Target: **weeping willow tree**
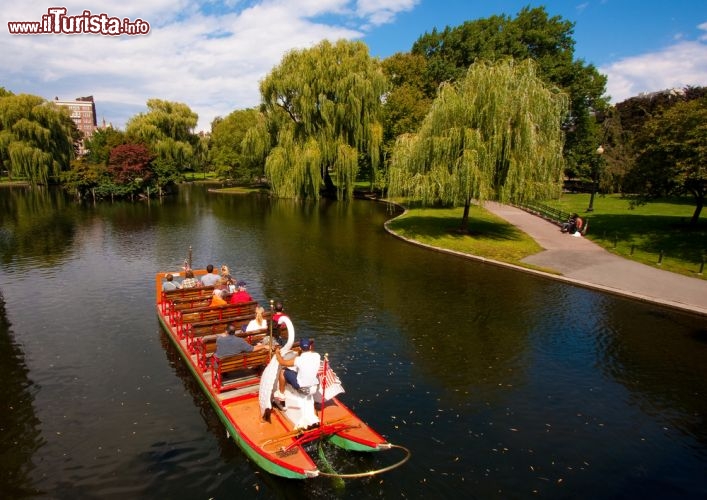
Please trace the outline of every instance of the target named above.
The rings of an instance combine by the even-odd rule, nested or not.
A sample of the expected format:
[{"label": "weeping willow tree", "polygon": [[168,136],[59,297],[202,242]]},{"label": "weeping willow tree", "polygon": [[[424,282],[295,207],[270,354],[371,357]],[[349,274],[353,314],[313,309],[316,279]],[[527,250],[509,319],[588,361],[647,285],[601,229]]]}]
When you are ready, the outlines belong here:
[{"label": "weeping willow tree", "polygon": [[310,49],[292,51],[285,55],[281,63],[262,81],[260,86],[266,123],[254,128],[243,141],[253,156],[262,155],[266,150],[265,171],[274,194],[281,197],[319,198],[322,188],[327,195],[348,198],[352,197],[360,160],[369,161],[373,171],[378,170],[382,137],[381,115],[383,95],[387,88],[387,81],[377,60],[370,58],[366,44],[341,40],[333,44],[325,41]]},{"label": "weeping willow tree", "polygon": [[473,199],[482,205],[485,200],[513,201],[518,202],[560,194],[563,165],[563,136],[561,125],[567,111],[567,96],[557,89],[549,88],[536,74],[535,64],[529,60],[520,63],[508,60],[494,64],[482,62],[471,65],[463,81],[442,86],[418,133],[401,136],[394,147],[389,172],[389,193],[390,197],[403,196],[418,200],[424,205],[440,203],[453,206],[464,206],[461,230],[467,231],[470,205]]},{"label": "weeping willow tree", "polygon": [[131,118],[126,125],[126,135],[131,139],[146,144],[155,156],[155,165],[157,177],[156,181],[160,194],[163,187],[178,180],[183,170],[187,168],[194,167],[198,160],[199,138],[194,132],[198,122],[198,116],[185,104],[156,99],[148,99],[147,104],[148,112],[139,114]]},{"label": "weeping willow tree", "polygon": [[55,177],[68,168],[74,155],[74,142],[79,138],[80,133],[65,109],[57,107],[40,97],[26,94],[15,95],[5,91],[0,97],[0,165],[8,170],[10,177],[17,176],[26,178],[30,185],[47,184],[51,176]]}]

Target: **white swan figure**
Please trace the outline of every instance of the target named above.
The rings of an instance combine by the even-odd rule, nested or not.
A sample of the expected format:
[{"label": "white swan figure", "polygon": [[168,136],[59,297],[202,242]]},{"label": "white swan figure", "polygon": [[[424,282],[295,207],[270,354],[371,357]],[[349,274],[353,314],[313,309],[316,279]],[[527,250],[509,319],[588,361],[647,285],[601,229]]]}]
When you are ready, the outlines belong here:
[{"label": "white swan figure", "polygon": [[[259,390],[259,403],[261,416],[264,416],[266,411],[272,409],[272,395],[278,380],[279,367],[279,363],[276,356],[273,356],[261,375]],[[288,316],[284,315],[278,319],[278,325],[285,324],[288,332],[288,338],[285,344],[280,350],[281,355],[285,356],[291,349],[295,339],[295,330],[293,325]]]}]

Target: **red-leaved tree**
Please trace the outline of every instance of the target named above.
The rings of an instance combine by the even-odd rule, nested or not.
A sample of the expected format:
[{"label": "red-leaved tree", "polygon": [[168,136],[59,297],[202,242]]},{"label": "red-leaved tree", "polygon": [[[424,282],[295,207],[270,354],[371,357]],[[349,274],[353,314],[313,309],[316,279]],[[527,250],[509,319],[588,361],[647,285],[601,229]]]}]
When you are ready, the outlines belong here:
[{"label": "red-leaved tree", "polygon": [[125,144],[114,147],[110,154],[108,169],[115,183],[124,185],[128,184],[143,185],[147,184],[153,175],[151,163],[153,158],[148,149],[144,145],[136,144]]}]

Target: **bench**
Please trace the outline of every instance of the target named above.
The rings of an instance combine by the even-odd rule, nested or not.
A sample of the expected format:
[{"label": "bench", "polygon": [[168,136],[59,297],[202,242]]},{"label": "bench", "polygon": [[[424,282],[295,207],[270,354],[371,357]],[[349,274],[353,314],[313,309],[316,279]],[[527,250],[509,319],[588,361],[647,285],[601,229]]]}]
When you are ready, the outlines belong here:
[{"label": "bench", "polygon": [[217,392],[221,392],[259,383],[258,379],[236,382],[229,384],[224,379],[224,375],[232,372],[253,369],[258,369],[267,365],[270,360],[270,352],[265,349],[246,353],[241,353],[221,358],[213,355],[211,366],[212,386]]},{"label": "bench", "polygon": [[[202,371],[206,371],[209,366],[209,361],[216,349],[216,341],[220,334],[213,334],[195,338],[192,345],[192,349],[197,358],[197,363]],[[253,345],[259,342],[269,334],[269,328],[257,330],[249,332],[239,332],[236,335],[247,340],[251,344]]]},{"label": "bench", "polygon": [[206,299],[210,300],[213,294],[214,286],[203,286],[198,287],[166,291],[162,291],[161,296],[161,302],[162,312],[164,316],[170,315],[170,318],[174,313],[174,308],[176,304],[190,303],[196,301],[194,305],[185,307],[196,307],[204,304],[199,304],[199,299],[203,303]]},{"label": "bench", "polygon": [[240,303],[215,306],[198,307],[190,309],[183,309],[175,313],[175,322],[181,338],[183,338],[191,324],[206,321],[233,318],[240,316],[249,315],[255,318],[255,309],[259,303],[255,301]]},{"label": "bench", "polygon": [[239,333],[239,337],[242,329],[247,326],[252,319],[254,319],[254,315],[246,315],[233,318],[228,318],[220,320],[213,320],[202,322],[192,323],[185,334],[186,342],[189,352],[194,353],[194,344],[197,339],[206,336],[220,334],[224,333],[227,326],[234,325]]}]

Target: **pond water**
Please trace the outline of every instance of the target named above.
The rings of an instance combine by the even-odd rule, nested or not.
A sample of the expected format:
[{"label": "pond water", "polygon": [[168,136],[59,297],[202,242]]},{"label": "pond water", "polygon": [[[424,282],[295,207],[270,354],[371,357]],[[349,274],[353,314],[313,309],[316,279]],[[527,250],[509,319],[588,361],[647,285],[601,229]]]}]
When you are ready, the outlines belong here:
[{"label": "pond water", "polygon": [[[160,201],[79,206],[55,192],[0,188],[0,440],[0,495],[5,498],[230,498],[244,494],[257,498],[707,498],[707,396],[707,320],[509,270],[415,247],[386,234],[382,223],[394,215],[387,205],[367,201],[302,203],[259,196],[210,194],[203,186],[183,186],[176,196]],[[326,479],[303,482],[272,477],[255,467],[232,441],[161,330],[154,309],[154,273],[180,267],[191,245],[195,267],[227,264],[258,301],[282,300],[299,334],[315,337],[319,352],[327,352],[347,391],[340,398],[386,438],[413,451],[409,463],[384,475],[342,484]]]}]

